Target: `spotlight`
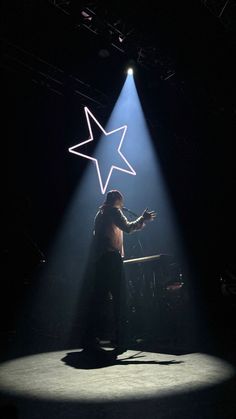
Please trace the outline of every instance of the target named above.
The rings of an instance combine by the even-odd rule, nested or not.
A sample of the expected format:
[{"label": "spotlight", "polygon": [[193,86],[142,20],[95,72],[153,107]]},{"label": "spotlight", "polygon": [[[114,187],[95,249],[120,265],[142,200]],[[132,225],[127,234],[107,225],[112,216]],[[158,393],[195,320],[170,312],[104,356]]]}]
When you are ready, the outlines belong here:
[{"label": "spotlight", "polygon": [[85,18],[83,19],[91,21],[92,20],[92,16],[90,16],[87,12],[83,10],[81,13],[81,15]]},{"label": "spotlight", "polygon": [[126,36],[121,36],[121,34],[118,38],[120,43],[122,43],[124,41],[125,37]]},{"label": "spotlight", "polygon": [[128,68],[127,72],[129,75],[133,75],[133,69],[132,68]]}]

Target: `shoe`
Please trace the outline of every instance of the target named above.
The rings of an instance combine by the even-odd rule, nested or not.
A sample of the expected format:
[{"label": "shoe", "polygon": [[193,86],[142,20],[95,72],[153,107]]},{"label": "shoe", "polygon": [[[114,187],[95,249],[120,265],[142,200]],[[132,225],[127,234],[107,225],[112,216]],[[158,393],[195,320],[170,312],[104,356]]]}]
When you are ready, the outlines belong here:
[{"label": "shoe", "polygon": [[119,346],[115,348],[112,352],[113,352],[117,355],[119,355],[127,351],[128,349],[124,346]]},{"label": "shoe", "polygon": [[96,341],[88,342],[83,346],[83,350],[87,352],[99,352],[103,353],[106,352],[102,349],[97,340]]},{"label": "shoe", "polygon": [[111,344],[114,348],[114,350],[112,352],[117,355],[119,355],[128,350],[125,343],[123,339],[118,340],[120,339],[118,339],[116,338],[111,340]]}]

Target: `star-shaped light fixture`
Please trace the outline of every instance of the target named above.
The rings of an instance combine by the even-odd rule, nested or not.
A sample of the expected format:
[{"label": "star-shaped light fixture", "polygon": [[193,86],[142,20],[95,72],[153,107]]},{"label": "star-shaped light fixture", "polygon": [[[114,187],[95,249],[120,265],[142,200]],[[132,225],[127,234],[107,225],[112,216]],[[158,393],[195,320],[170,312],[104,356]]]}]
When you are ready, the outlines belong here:
[{"label": "star-shaped light fixture", "polygon": [[[69,148],[69,152],[73,153],[93,161],[95,163],[99,181],[102,194],[105,194],[108,185],[113,169],[115,169],[132,175],[136,175],[135,171],[127,160],[124,156],[121,151],[122,144],[127,130],[127,125],[122,126],[116,129],[109,132],[106,132],[96,119],[89,109],[86,107],[84,107],[86,117],[90,136],[91,137],[87,140],[77,144]],[[101,171],[99,165],[98,159],[86,154],[81,153],[74,150],[94,140],[93,132],[91,127],[90,118],[92,118],[105,136],[110,136],[116,132],[121,131],[121,137],[119,145],[117,151],[128,167],[129,169],[125,169],[112,164],[109,173],[106,180],[102,180]],[[110,139],[112,142],[112,137]]]}]

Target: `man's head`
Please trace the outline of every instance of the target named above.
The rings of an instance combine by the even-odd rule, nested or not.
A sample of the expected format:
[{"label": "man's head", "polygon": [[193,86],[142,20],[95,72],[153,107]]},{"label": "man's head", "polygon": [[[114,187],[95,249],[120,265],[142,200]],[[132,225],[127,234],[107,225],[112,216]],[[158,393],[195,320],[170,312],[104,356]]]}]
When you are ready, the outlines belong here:
[{"label": "man's head", "polygon": [[106,201],[105,199],[104,205],[107,205],[115,207],[122,208],[124,203],[124,199],[122,194],[117,190],[111,190],[107,193],[106,197]]}]

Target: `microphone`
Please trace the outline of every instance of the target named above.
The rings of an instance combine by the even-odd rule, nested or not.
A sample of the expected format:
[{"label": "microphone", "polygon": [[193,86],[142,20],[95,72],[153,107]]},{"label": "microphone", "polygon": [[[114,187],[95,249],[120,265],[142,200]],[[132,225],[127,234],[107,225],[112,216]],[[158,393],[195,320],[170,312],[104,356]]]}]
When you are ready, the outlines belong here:
[{"label": "microphone", "polygon": [[126,207],[122,207],[122,210],[127,212],[136,217],[138,217],[138,215]]}]

